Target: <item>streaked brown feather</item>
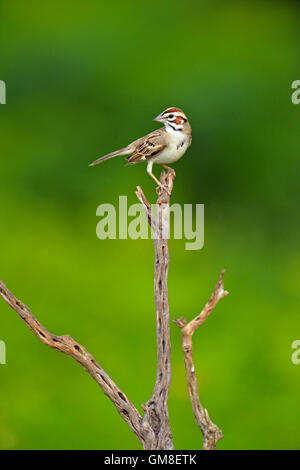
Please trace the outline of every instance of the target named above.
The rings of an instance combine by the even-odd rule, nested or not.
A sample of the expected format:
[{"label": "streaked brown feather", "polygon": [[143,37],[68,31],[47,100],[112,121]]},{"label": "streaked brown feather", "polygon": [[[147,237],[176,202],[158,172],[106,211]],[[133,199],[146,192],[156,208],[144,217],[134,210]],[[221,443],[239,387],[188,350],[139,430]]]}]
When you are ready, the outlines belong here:
[{"label": "streaked brown feather", "polygon": [[131,146],[133,149],[131,156],[127,157],[128,162],[127,165],[134,164],[143,161],[148,161],[152,157],[160,152],[167,146],[165,132],[166,132],[164,128],[160,128],[145,136],[132,143]]},{"label": "streaked brown feather", "polygon": [[167,108],[164,112],[163,114],[166,113],[178,112],[183,114],[184,115],[185,115],[183,111],[179,108],[175,107],[169,107],[171,108]]}]

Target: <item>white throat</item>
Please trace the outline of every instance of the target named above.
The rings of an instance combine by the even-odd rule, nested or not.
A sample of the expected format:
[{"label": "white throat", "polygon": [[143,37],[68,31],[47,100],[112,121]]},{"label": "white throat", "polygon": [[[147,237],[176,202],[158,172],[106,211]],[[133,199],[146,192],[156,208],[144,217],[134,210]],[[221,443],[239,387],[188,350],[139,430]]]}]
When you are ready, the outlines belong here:
[{"label": "white throat", "polygon": [[174,129],[173,126],[172,128],[170,124],[166,124],[165,127],[166,131],[170,134],[176,136],[176,135],[180,135],[182,132],[182,126],[180,126],[177,130],[175,127],[176,125],[174,124]]}]

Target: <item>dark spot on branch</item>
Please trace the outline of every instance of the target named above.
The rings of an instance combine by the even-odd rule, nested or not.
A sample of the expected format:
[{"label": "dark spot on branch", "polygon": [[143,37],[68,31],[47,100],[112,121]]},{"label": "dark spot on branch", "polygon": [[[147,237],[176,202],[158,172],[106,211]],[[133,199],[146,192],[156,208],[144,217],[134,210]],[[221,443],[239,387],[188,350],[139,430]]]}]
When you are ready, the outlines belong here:
[{"label": "dark spot on branch", "polygon": [[158,330],[159,336],[161,333],[161,319],[162,318],[158,317]]},{"label": "dark spot on branch", "polygon": [[103,380],[108,387],[110,387],[110,385],[107,381],[103,375],[101,375],[102,380]]},{"label": "dark spot on branch", "polygon": [[126,398],[119,390],[118,394],[121,399],[126,402],[127,402]]},{"label": "dark spot on branch", "polygon": [[97,362],[96,363],[95,359],[91,359],[91,361],[98,369],[102,369],[101,368]]},{"label": "dark spot on branch", "polygon": [[81,348],[79,347],[81,346],[75,345],[74,346],[75,351],[76,350],[81,354],[83,354],[83,352]]},{"label": "dark spot on branch", "polygon": [[42,336],[43,338],[47,338],[46,337],[40,330],[39,332],[40,336]]}]

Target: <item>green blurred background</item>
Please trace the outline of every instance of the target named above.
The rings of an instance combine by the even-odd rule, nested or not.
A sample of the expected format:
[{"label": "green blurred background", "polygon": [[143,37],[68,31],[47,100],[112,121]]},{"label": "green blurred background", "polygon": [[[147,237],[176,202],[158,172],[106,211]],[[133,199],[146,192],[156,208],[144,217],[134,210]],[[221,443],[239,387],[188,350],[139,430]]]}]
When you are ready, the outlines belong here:
[{"label": "green blurred background", "polygon": [[[300,106],[291,104],[291,83],[299,77],[300,2],[292,1],[181,1],[49,2],[0,0],[1,79],[7,83],[7,104],[0,107],[1,151],[1,185],[0,278],[30,308],[44,326],[56,334],[68,333],[85,345],[140,410],[152,393],[156,369],[155,320],[153,292],[153,245],[151,240],[97,240],[96,235],[96,207],[102,203],[117,204],[119,195],[128,195],[128,204],[136,203],[135,188],[140,183],[151,202],[155,200],[155,187],[143,164],[125,168],[123,156],[91,169],[87,165],[97,157],[118,148],[158,127],[151,119],[168,106],[183,107],[193,127],[193,144],[184,158],[174,165],[177,176],[172,202],[205,204],[205,247],[199,251],[185,251],[185,240],[171,240],[169,282],[171,317],[193,317],[208,299],[222,267],[227,268],[225,287],[230,292],[195,336],[194,345],[201,401],[226,436],[219,444],[219,449],[300,449],[299,423],[300,367],[291,363],[291,343],[300,337],[299,297],[300,263],[299,236]],[[42,345],[8,306],[0,300],[0,339],[7,343],[7,365],[0,365],[0,449],[140,449],[141,445],[93,380],[71,359]],[[201,449],[201,434],[194,420],[187,392],[179,329],[171,324],[173,377],[170,393],[169,411],[175,446],[179,449]]]}]

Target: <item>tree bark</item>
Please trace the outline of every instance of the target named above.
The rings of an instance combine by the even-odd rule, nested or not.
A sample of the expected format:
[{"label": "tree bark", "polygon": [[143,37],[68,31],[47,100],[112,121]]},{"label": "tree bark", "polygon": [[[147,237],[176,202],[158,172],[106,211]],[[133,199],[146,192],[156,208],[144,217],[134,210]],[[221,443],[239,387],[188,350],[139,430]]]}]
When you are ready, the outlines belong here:
[{"label": "tree bark", "polygon": [[171,379],[171,356],[170,333],[170,321],[167,280],[168,276],[169,260],[168,239],[170,219],[170,195],[172,191],[175,173],[171,172],[168,173],[162,172],[160,181],[165,189],[159,188],[159,196],[157,202],[157,215],[155,216],[152,209],[140,187],[138,187],[136,193],[143,206],[153,233],[155,252],[155,264],[154,287],[156,314],[157,359],[157,368],[156,381],[153,393],[151,397],[143,407],[145,420],[155,432],[156,440],[156,449],[165,449],[169,450],[174,448],[170,428],[168,410],[168,398]]},{"label": "tree bark", "polygon": [[[87,349],[68,335],[58,336],[51,333],[42,326],[27,306],[17,299],[0,280],[0,295],[4,300],[19,316],[42,342],[48,346],[70,356],[78,362],[98,384],[106,396],[112,401],[118,412],[135,434],[145,449],[150,450],[170,450],[174,449],[169,421],[168,406],[168,400],[171,377],[170,317],[167,285],[169,262],[168,240],[170,221],[170,197],[176,172],[170,171],[166,174],[163,170],[160,180],[162,186],[158,188],[157,211],[155,215],[141,188],[137,187],[136,195],[142,204],[152,230],[155,252],[154,279],[154,289],[156,318],[157,364],[156,378],[153,392],[149,400],[143,406],[143,417],[138,411],[133,404],[111,378],[96,361]],[[210,419],[206,409],[202,407],[198,394],[193,355],[192,337],[195,331],[207,318],[220,299],[226,295],[222,280],[224,273],[223,271],[209,302],[205,306],[201,313],[188,323],[183,317],[174,321],[181,329],[182,346],[187,377],[188,389],[195,418],[203,434],[203,449],[215,449],[218,441],[223,437],[222,432]]]},{"label": "tree bark", "polygon": [[220,299],[228,295],[228,292],[224,290],[223,278],[225,271],[224,269],[221,273],[218,281],[211,297],[199,315],[197,315],[194,319],[187,323],[186,319],[182,317],[178,320],[174,320],[174,323],[181,328],[181,340],[187,379],[188,390],[193,411],[196,421],[202,432],[203,438],[203,450],[215,450],[219,440],[223,438],[222,431],[211,420],[206,409],[201,404],[198,392],[197,381],[193,357],[193,347],[192,338],[195,331],[209,316]]}]

